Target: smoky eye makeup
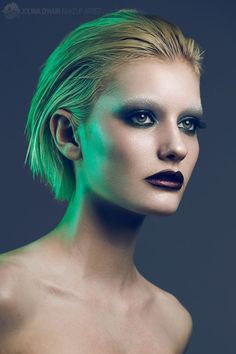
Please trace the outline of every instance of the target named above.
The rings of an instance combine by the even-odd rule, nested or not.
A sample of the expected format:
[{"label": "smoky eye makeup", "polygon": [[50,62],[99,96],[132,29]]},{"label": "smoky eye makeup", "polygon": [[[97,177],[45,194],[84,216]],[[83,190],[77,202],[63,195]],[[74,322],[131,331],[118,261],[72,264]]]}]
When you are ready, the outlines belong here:
[{"label": "smoky eye makeup", "polygon": [[[207,126],[205,122],[203,122],[201,118],[197,117],[184,117],[186,118],[182,120],[179,122],[179,126],[181,124],[183,125],[187,123],[186,128],[182,127],[180,127],[186,134],[190,135],[194,135],[198,129],[205,129]],[[190,125],[191,128],[189,128],[189,123]]]},{"label": "smoky eye makeup", "polygon": [[115,112],[115,116],[116,116],[121,119],[127,124],[142,128],[147,127],[159,122],[159,117],[156,111],[151,108],[153,107],[146,107],[146,105],[140,105],[138,103],[134,104],[128,104],[121,107]]},{"label": "smoky eye makeup", "polygon": [[134,109],[127,112],[122,115],[123,119],[129,124],[133,125],[137,127],[148,127],[153,126],[153,125],[158,123],[158,120],[153,112],[149,110],[141,109]]},{"label": "smoky eye makeup", "polygon": [[[119,117],[123,120],[129,125],[139,128],[148,128],[154,125],[159,124],[158,114],[150,109],[144,108],[138,105],[131,107],[122,107],[118,112]],[[185,116],[180,118],[178,124],[181,130],[183,130],[186,134],[190,135],[194,135],[197,129],[203,129],[207,127],[206,123],[199,117],[189,114]]]}]

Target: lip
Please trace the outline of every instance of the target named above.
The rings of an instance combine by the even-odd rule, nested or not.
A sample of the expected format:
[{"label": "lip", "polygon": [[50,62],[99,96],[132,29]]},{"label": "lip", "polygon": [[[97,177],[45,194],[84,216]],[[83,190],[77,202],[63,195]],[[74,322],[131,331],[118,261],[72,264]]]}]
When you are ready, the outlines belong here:
[{"label": "lip", "polygon": [[179,190],[182,186],[184,181],[184,177],[182,173],[179,171],[168,170],[170,169],[166,170],[162,170],[144,179],[151,184],[160,188],[169,189]]}]

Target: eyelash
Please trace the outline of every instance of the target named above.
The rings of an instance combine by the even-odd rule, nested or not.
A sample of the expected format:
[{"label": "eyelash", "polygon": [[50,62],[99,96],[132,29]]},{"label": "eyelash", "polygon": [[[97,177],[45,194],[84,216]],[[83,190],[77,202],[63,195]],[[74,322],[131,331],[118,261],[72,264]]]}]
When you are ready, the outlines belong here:
[{"label": "eyelash", "polygon": [[[141,111],[136,111],[130,114],[126,117],[129,120],[127,121],[131,121],[132,125],[139,127],[139,128],[153,126],[153,124],[152,123],[144,124],[135,123],[133,122],[133,118],[134,118],[141,115],[150,116],[153,121],[153,123],[157,121],[156,120],[151,112],[143,110],[139,110]],[[192,122],[194,124],[194,128],[192,129],[182,129],[188,134],[193,135],[195,134],[197,129],[202,129],[206,128],[206,123],[201,121],[200,119],[195,117],[196,118],[189,118],[185,119],[180,122],[181,123],[188,121]]]}]

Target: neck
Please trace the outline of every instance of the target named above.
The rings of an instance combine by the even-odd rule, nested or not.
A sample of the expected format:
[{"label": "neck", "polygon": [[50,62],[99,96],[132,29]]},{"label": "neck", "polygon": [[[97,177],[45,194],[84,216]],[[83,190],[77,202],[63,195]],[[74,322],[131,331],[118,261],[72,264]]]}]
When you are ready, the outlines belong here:
[{"label": "neck", "polygon": [[133,259],[138,232],[144,220],[145,215],[135,213],[94,196],[95,195],[75,197],[71,201],[63,218],[53,231],[59,240],[63,248],[76,266],[76,274],[83,283],[93,283],[97,286],[101,286],[102,292],[105,289],[113,291],[118,290],[120,291],[130,287],[137,279],[137,271]]}]

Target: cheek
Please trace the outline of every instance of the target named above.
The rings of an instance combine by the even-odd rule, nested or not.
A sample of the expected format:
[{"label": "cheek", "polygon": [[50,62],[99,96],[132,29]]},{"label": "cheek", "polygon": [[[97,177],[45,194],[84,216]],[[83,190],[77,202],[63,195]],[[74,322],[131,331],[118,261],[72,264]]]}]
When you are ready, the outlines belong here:
[{"label": "cheek", "polygon": [[199,148],[199,144],[197,136],[195,142],[195,143],[191,145],[190,150],[191,155],[193,162],[194,166],[196,162],[197,162],[199,154],[200,149]]},{"label": "cheek", "polygon": [[137,152],[135,148],[135,139],[133,139],[129,136],[121,134],[121,131],[111,132],[110,133],[98,126],[98,129],[94,129],[85,145],[83,172],[85,176],[86,183],[90,190],[93,190],[96,194],[101,195],[106,199],[115,198],[119,199],[122,195],[126,195],[130,186],[130,182],[133,180],[132,173],[137,175],[137,165],[140,161],[137,156]]},{"label": "cheek", "polygon": [[148,165],[147,156],[150,156],[150,148],[151,143],[147,136],[140,131],[136,130],[136,131],[120,125],[113,124],[112,126],[101,127],[101,125],[94,129],[89,139],[88,148],[89,154],[86,156],[89,161],[89,165],[87,169],[89,176],[88,177],[93,184],[95,183],[100,186],[100,188],[108,190],[110,186],[113,190],[115,185],[120,192],[128,186],[130,182],[134,183],[140,179],[145,177],[148,170]]},{"label": "cheek", "polygon": [[199,145],[197,137],[196,136],[196,140],[193,142],[189,143],[188,152],[188,156],[187,154],[186,160],[185,162],[183,161],[185,164],[187,169],[188,169],[188,173],[189,177],[190,177],[192,173],[198,159],[199,153]]},{"label": "cheek", "polygon": [[143,170],[145,171],[145,163],[147,163],[147,156],[150,156],[151,140],[140,131],[134,131],[127,129],[115,130],[113,132],[111,138],[107,147],[108,157],[107,162],[110,164],[106,167],[117,171],[117,174],[127,176],[131,176],[136,175]]}]

